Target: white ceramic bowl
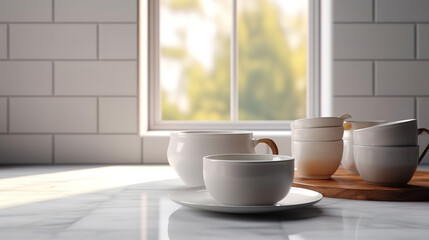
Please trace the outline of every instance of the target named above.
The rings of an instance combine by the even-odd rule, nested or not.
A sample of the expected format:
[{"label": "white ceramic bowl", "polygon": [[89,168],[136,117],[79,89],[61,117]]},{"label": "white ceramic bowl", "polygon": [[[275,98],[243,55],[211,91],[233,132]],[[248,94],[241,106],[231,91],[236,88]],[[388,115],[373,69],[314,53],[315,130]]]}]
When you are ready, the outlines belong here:
[{"label": "white ceramic bowl", "polygon": [[293,140],[302,141],[330,141],[341,140],[343,136],[344,129],[342,125],[337,127],[312,128],[294,129],[292,131],[292,138]]},{"label": "white ceramic bowl", "polygon": [[419,146],[399,146],[393,147],[371,146],[364,146],[354,145],[353,148],[354,156],[354,160],[358,171],[363,180],[370,184],[385,186],[399,186],[407,184],[414,174],[418,165],[419,151]]},{"label": "white ceramic bowl", "polygon": [[296,141],[292,141],[293,155],[295,159],[295,163],[297,170],[302,177],[316,179],[327,179],[331,178],[331,175],[335,173],[339,166],[341,161],[343,150],[343,140],[339,140],[335,141],[316,142]]},{"label": "white ceramic bowl", "polygon": [[404,146],[417,145],[418,136],[417,121],[414,119],[407,119],[409,120],[404,120],[386,123],[366,128],[355,130],[353,132],[353,136],[354,144],[357,145],[385,146]]},{"label": "white ceramic bowl", "polygon": [[344,129],[351,130],[355,130],[369,127],[381,124],[386,123],[386,121],[380,120],[362,121],[345,120],[344,125],[348,125],[350,127]]},{"label": "white ceramic bowl", "polygon": [[296,120],[291,123],[291,129],[311,128],[330,127],[335,127],[342,126],[344,120],[338,117],[320,117],[316,118],[308,118],[300,119]]},{"label": "white ceramic bowl", "polygon": [[343,124],[345,131],[344,130],[343,140],[353,140],[353,130],[355,130],[369,127],[385,123],[387,122],[380,120],[376,120],[374,121],[345,121],[345,123]]},{"label": "white ceramic bowl", "polygon": [[204,186],[203,173],[203,156],[214,154],[239,153],[255,153],[255,147],[258,143],[262,142],[271,144],[275,146],[275,143],[269,139],[253,139],[253,133],[244,131],[182,131],[180,132],[172,132],[170,138],[167,154],[168,161],[171,167],[176,171],[179,176],[185,183],[189,187]]},{"label": "white ceramic bowl", "polygon": [[284,198],[289,191],[292,185],[294,174],[294,158],[289,156],[275,155],[243,154],[221,154],[219,155],[212,155],[204,157],[204,162],[203,169],[205,186],[210,195],[217,201],[222,204],[233,205],[272,205]]}]

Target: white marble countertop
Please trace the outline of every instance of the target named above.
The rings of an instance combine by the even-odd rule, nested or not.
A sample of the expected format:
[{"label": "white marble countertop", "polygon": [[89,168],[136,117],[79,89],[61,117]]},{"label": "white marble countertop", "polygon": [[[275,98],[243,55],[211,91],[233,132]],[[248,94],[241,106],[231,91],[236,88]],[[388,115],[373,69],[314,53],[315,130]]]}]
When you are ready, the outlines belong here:
[{"label": "white marble countertop", "polygon": [[[169,199],[168,195],[172,190],[186,188],[169,166],[96,166],[92,165],[68,166],[34,166],[4,167],[0,168],[0,239],[136,239],[236,239],[407,239],[429,239],[429,202],[390,202],[349,200],[325,198],[311,207],[270,214],[256,215],[237,215],[206,212],[180,206]],[[429,170],[429,166],[424,166],[423,170]]]}]

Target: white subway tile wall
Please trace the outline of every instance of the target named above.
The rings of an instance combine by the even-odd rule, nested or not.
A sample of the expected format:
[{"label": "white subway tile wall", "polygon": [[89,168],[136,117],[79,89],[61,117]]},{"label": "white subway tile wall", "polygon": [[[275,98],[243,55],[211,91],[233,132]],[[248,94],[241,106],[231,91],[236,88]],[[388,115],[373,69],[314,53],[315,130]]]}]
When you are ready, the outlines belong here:
[{"label": "white subway tile wall", "polygon": [[429,128],[429,119],[429,97],[418,97],[417,100],[417,119],[420,126],[419,127]]},{"label": "white subway tile wall", "polygon": [[110,22],[114,23],[119,22],[128,22],[137,23],[137,12],[138,0],[55,0],[55,14],[54,12],[55,21],[62,22]]},{"label": "white subway tile wall", "polygon": [[32,97],[25,97],[21,98],[9,97],[9,104],[10,132],[13,133],[97,133],[97,97],[75,98],[68,98],[42,97],[38,98]]},{"label": "white subway tile wall", "polygon": [[55,79],[55,95],[72,96],[91,96],[95,95],[104,96],[137,96],[137,65],[136,61],[59,61],[54,63],[55,69],[54,77]]},{"label": "white subway tile wall", "polygon": [[[100,59],[128,59],[137,60],[137,24],[101,24],[99,27],[99,51]],[[121,47],[116,47],[119,45]]]},{"label": "white subway tile wall", "polygon": [[401,119],[407,119],[414,118],[414,107],[415,101],[413,97],[335,97],[334,103],[335,107],[334,115],[338,116],[344,113],[349,113],[354,119],[359,120],[378,120],[393,121]]},{"label": "white subway tile wall", "polygon": [[429,24],[417,24],[417,55],[418,59],[429,59]]},{"label": "white subway tile wall", "polygon": [[78,135],[57,135],[54,140],[55,142],[55,163],[62,163],[66,164],[75,163],[118,163],[137,164],[141,163],[141,144],[140,137],[136,135],[94,135],[90,136]]},{"label": "white subway tile wall", "polygon": [[51,59],[55,60],[62,59],[96,59],[97,55],[97,28],[96,24],[10,24],[9,27],[10,40],[9,47],[11,59]]},{"label": "white subway tile wall", "polygon": [[334,22],[355,22],[357,21],[362,22],[373,22],[373,0],[334,0],[333,2]]},{"label": "white subway tile wall", "polygon": [[7,127],[8,121],[7,116],[8,118],[7,109],[8,109],[7,104],[7,98],[1,97],[0,98],[0,133],[7,133]]},{"label": "white subway tile wall", "polygon": [[339,96],[346,95],[353,96],[351,95],[370,96],[373,94],[373,62],[369,61],[336,61],[333,65],[334,90],[334,94]]},{"label": "white subway tile wall", "polygon": [[137,134],[138,128],[137,115],[138,111],[137,106],[137,97],[131,97],[127,98],[123,97],[118,98],[116,97],[104,97],[99,99],[99,114],[100,118],[99,127],[99,131],[102,133],[132,133]]},{"label": "white subway tile wall", "polygon": [[375,0],[375,16],[376,21],[381,22],[429,22],[429,16],[428,12],[429,6],[429,1],[425,0]]},{"label": "white subway tile wall", "polygon": [[415,45],[414,47],[415,39],[414,32],[415,28],[414,24],[343,24],[337,23],[334,27],[334,37],[333,50],[335,59],[410,59],[414,58]]},{"label": "white subway tile wall", "polygon": [[0,22],[52,22],[52,0],[0,0]]},{"label": "white subway tile wall", "polygon": [[[147,143],[160,138],[146,137],[144,143],[137,133],[137,99],[138,95],[137,56],[137,32],[138,0],[0,0],[0,164],[51,163],[120,163],[165,162],[166,156],[161,152],[154,153]],[[423,59],[429,59],[429,49],[426,43],[429,39],[429,0],[334,0],[334,44],[334,114],[349,112],[356,119],[374,119],[397,120],[407,118],[418,118],[420,127],[429,127],[429,93],[427,64]],[[164,149],[169,142],[161,141],[158,146]],[[420,137],[421,144],[429,141],[429,137]],[[429,156],[424,160],[429,163]]]},{"label": "white subway tile wall", "polygon": [[137,98],[138,93],[137,60],[137,32],[138,0],[0,0],[0,164],[104,163],[142,163],[142,141],[138,135]]},{"label": "white subway tile wall", "polygon": [[[165,141],[165,138],[169,136],[169,134],[165,134],[164,138],[160,138],[159,136],[153,136],[149,135],[144,137],[142,145],[143,163],[158,164],[165,163],[167,158],[167,153],[168,145],[169,141]],[[165,149],[165,151],[159,151],[159,149]]]},{"label": "white subway tile wall", "polygon": [[[390,121],[417,117],[419,126],[429,128],[429,61],[424,61],[429,59],[429,0],[413,0],[409,1],[397,0],[334,0],[334,34],[333,38],[334,68],[334,114],[349,113],[357,120],[368,120],[381,119]],[[429,141],[429,137],[422,136],[419,140],[421,150]],[[424,162],[429,163],[429,156],[425,156]]]},{"label": "white subway tile wall", "polygon": [[53,160],[53,143],[52,136],[48,135],[0,135],[0,154],[1,164],[52,164]]},{"label": "white subway tile wall", "polygon": [[52,94],[52,63],[48,61],[0,61],[0,71],[1,75],[0,80],[0,95],[5,96],[11,96],[42,95],[48,96]]},{"label": "white subway tile wall", "polygon": [[5,24],[0,24],[0,59],[6,59],[7,57],[8,52],[7,47],[7,25]]},{"label": "white subway tile wall", "polygon": [[[429,142],[429,135],[425,134],[421,134],[418,139],[419,147],[420,145],[419,150],[420,156],[428,144]],[[425,164],[429,164],[428,157],[429,152],[428,152],[423,159],[421,163]]]},{"label": "white subway tile wall", "polygon": [[394,96],[429,95],[429,61],[378,61],[376,65],[375,81],[376,85],[376,95],[381,96],[389,96],[396,95]]}]

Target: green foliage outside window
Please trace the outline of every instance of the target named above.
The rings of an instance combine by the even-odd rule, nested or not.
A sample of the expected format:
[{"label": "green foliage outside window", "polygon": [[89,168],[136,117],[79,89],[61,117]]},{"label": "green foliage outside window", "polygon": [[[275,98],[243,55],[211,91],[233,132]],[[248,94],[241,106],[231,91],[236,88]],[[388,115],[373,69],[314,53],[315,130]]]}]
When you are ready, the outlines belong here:
[{"label": "green foliage outside window", "polygon": [[[306,111],[306,52],[307,20],[306,16],[290,16],[286,19],[281,17],[278,8],[269,0],[254,0],[255,7],[240,9],[237,16],[238,42],[239,120],[291,120],[305,117]],[[167,92],[161,92],[162,101],[162,120],[200,120],[205,121],[230,120],[230,91],[229,87],[230,75],[230,36],[226,34],[218,34],[216,39],[214,63],[213,71],[208,70],[199,62],[190,58],[187,48],[176,48],[162,47],[160,55],[184,62],[182,81],[179,87],[187,94],[189,106],[187,111],[180,110],[176,102],[168,101]],[[198,0],[170,0],[168,6],[176,11],[189,11],[193,8],[201,14],[205,14]],[[298,40],[292,48],[286,38],[288,29],[294,29],[295,36]]]}]

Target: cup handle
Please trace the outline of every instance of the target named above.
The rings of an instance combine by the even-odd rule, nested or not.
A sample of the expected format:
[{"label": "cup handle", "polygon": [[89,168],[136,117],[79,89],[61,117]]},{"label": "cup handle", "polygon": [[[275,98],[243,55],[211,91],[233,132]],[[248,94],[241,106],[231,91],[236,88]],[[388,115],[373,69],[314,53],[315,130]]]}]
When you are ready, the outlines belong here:
[{"label": "cup handle", "polygon": [[[268,138],[260,138],[262,139],[257,139],[256,142],[255,146],[260,143],[264,143],[268,145],[272,151],[273,155],[278,155],[278,148],[274,141]],[[429,145],[428,146],[429,148]]]},{"label": "cup handle", "polygon": [[[429,149],[429,142],[425,149],[422,153],[420,157],[419,158],[418,164],[419,163],[420,163],[425,155]],[[419,128],[418,131],[418,135],[422,134],[423,133],[429,134],[429,130],[425,128]]]},{"label": "cup handle", "polygon": [[338,117],[341,118],[343,120],[344,120],[348,119],[352,117],[350,114],[343,114],[340,116]]}]

